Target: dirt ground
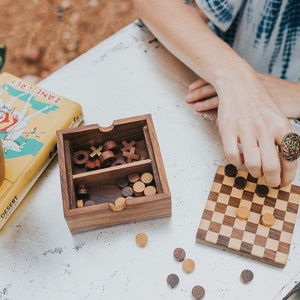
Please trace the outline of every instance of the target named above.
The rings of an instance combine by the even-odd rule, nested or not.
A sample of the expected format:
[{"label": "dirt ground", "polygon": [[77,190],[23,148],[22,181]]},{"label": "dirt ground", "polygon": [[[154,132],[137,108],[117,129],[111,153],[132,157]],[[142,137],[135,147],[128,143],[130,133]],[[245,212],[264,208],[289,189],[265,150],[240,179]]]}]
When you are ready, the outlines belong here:
[{"label": "dirt ground", "polygon": [[48,76],[56,70],[91,48],[120,29],[133,21],[137,18],[131,0],[17,0],[13,1],[9,0],[0,0],[0,47],[6,46],[6,60],[2,72],[9,72],[20,77],[29,76],[36,78],[37,81]]}]

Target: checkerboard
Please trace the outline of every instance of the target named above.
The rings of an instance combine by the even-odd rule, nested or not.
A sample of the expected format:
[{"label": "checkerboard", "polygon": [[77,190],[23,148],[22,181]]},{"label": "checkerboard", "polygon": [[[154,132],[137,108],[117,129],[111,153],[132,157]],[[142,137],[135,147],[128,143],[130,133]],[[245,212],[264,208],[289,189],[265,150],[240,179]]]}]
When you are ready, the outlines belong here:
[{"label": "checkerboard", "polygon": [[[236,176],[242,176],[248,180],[244,189],[238,189],[234,187],[234,178],[226,176],[224,172],[225,166],[218,166],[216,173],[196,235],[196,241],[200,243],[206,244],[252,258],[279,267],[283,268],[287,262],[299,205],[300,193],[300,187],[293,185],[282,188],[269,188],[269,194],[265,197],[259,197],[255,192],[257,184],[266,184],[264,178],[255,179],[247,172],[239,169]],[[240,206],[247,206],[250,210],[250,214],[248,220],[241,220],[236,217],[236,209]],[[275,223],[271,227],[267,227],[261,224],[261,216],[266,213],[270,213],[274,215],[276,219]]]}]

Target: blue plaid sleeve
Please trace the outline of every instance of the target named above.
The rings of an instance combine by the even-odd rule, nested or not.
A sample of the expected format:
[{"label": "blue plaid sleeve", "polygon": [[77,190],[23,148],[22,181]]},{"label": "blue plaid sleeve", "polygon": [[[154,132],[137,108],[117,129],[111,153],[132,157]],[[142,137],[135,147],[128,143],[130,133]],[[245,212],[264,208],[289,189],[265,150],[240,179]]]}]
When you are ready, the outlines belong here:
[{"label": "blue plaid sleeve", "polygon": [[196,0],[197,4],[206,15],[213,24],[220,29],[225,32],[230,27],[243,3],[246,0]]}]

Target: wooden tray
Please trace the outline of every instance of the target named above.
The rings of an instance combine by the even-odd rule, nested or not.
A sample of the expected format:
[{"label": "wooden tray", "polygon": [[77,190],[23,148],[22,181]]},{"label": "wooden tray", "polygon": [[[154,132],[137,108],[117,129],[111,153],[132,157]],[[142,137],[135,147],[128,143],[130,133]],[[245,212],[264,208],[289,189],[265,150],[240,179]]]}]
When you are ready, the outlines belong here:
[{"label": "wooden tray", "polygon": [[[144,220],[171,216],[171,197],[158,142],[151,116],[147,114],[130,118],[115,120],[111,126],[103,128],[96,124],[82,126],[75,129],[68,129],[57,131],[58,160],[59,164],[62,196],[64,216],[71,232],[75,233],[120,224]],[[90,147],[101,148],[106,142],[113,140],[120,146],[115,155],[115,160],[120,159],[125,161],[125,163],[113,165],[102,165],[98,168],[91,170],[74,163],[74,156],[80,151],[87,151],[91,155]],[[127,179],[129,175],[135,173],[140,176],[145,173],[153,174],[152,186],[156,187],[156,194],[135,196],[126,198],[122,209],[114,209],[116,199],[123,197],[118,181]],[[125,148],[123,143],[134,144],[135,159],[131,160],[122,155],[126,152],[120,150]],[[79,207],[78,200],[85,204],[88,199],[94,201],[95,205]],[[85,187],[88,195],[78,195],[79,187]],[[95,159],[100,159],[102,154]]]}]

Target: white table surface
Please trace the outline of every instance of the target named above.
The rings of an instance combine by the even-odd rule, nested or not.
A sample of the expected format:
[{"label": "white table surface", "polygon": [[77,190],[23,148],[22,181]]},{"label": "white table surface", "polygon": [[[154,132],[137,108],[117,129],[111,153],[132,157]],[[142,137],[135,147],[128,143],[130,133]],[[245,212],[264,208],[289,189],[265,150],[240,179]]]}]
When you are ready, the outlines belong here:
[{"label": "white table surface", "polygon": [[[172,196],[172,217],[111,227],[72,235],[69,230],[63,216],[58,164],[56,157],[24,200],[20,207],[0,233],[0,299],[177,299],[192,299],[191,290],[196,285],[202,285],[206,291],[205,299],[278,299],[282,289],[295,282],[300,273],[300,221],[298,216],[288,262],[284,270],[195,242],[196,233],[217,165],[226,164],[218,131],[215,125],[193,112],[193,108],[182,101],[189,84],[196,76],[174,58],[149,32],[136,21],[79,57],[41,82],[40,86],[81,103],[84,111],[86,124],[97,123],[102,126],[110,125],[116,119],[151,113],[158,138]],[[182,272],[181,263],[174,261],[173,250],[177,247],[184,248],[188,257],[195,261],[197,267],[192,274]],[[138,248],[135,243],[135,235],[139,232],[146,232],[150,241],[146,248]],[[254,280],[245,286],[240,280],[240,272],[247,268],[254,272]],[[178,286],[172,289],[165,283],[169,273],[176,273],[180,279]],[[300,184],[299,171],[294,184]]]}]

